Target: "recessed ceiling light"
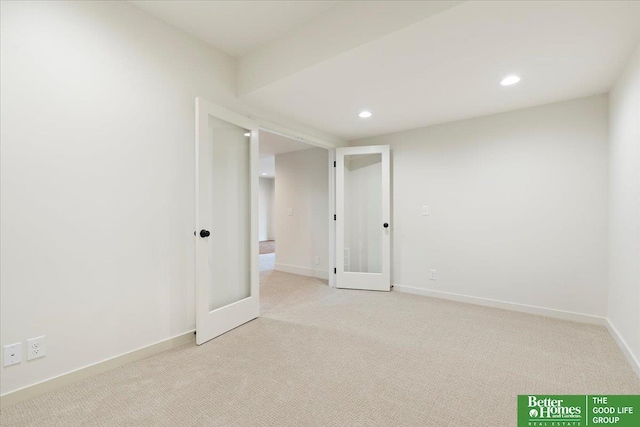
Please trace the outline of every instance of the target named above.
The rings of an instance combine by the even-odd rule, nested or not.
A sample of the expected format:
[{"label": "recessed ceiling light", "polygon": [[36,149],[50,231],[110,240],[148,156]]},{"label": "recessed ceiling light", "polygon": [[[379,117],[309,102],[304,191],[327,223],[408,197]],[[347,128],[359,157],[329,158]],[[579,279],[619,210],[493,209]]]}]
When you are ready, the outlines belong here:
[{"label": "recessed ceiling light", "polygon": [[244,132],[244,136],[249,137],[251,135],[250,132],[246,132],[245,134]]},{"label": "recessed ceiling light", "polygon": [[515,75],[510,75],[503,78],[500,83],[503,86],[508,86],[513,85],[519,82],[521,79],[519,76]]},{"label": "recessed ceiling light", "polygon": [[372,116],[372,113],[369,111],[363,111],[359,113],[359,117],[362,118],[368,118]]},{"label": "recessed ceiling light", "polygon": [[268,174],[266,173],[262,173],[263,176],[266,176]]}]

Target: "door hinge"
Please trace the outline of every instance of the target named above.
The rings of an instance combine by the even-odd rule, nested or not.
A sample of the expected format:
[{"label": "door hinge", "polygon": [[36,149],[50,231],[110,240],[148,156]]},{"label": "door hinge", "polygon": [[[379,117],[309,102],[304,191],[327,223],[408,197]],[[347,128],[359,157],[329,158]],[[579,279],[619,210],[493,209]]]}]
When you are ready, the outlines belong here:
[{"label": "door hinge", "polygon": [[334,167],[336,167],[336,161],[334,161],[333,164]]},{"label": "door hinge", "polygon": [[337,268],[334,268],[334,274],[337,274]]},{"label": "door hinge", "polygon": [[334,220],[337,220],[337,217],[334,213]]}]

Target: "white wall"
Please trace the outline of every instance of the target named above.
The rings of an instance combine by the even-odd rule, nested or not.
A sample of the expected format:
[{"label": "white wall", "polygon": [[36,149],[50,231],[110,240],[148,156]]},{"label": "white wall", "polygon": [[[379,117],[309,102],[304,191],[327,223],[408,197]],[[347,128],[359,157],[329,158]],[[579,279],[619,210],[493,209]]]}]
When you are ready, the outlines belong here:
[{"label": "white wall", "polygon": [[[230,57],[125,2],[1,2],[1,9],[1,232],[1,340],[3,345],[46,334],[47,357],[0,369],[3,394],[192,330],[195,325],[193,260],[195,99],[197,95],[245,114],[254,113],[272,120],[278,119],[246,108],[235,96],[235,61]],[[310,129],[279,121],[284,125],[305,131]]]},{"label": "white wall", "polygon": [[[320,148],[311,149],[276,155],[275,204],[275,231],[277,239],[275,269],[300,274],[324,278],[328,278],[328,221],[329,217],[328,194],[328,151]],[[288,208],[293,208],[293,215],[288,216]],[[315,256],[319,256],[319,264],[315,265]]]},{"label": "white wall", "polygon": [[[601,95],[592,97],[354,141],[353,145],[390,144],[392,152],[393,232],[393,283],[405,286],[600,316],[605,316],[607,307],[607,177],[608,171],[607,96]],[[429,269],[437,269],[437,281],[429,281]],[[422,216],[422,205],[429,205],[431,212],[429,216]]]},{"label": "white wall", "polygon": [[[263,158],[259,159],[259,164],[260,176],[262,177],[263,175],[268,178],[273,178],[275,175],[275,156]],[[260,148],[262,149],[264,144],[264,140],[263,135],[267,135],[267,132],[260,132],[259,135]]]},{"label": "white wall", "polygon": [[275,197],[275,186],[273,178],[259,178],[259,241],[271,240],[275,240],[274,219]]},{"label": "white wall", "polygon": [[609,252],[609,319],[635,358],[637,367],[640,367],[640,45],[629,61],[610,93],[610,150],[609,225],[610,229]]}]

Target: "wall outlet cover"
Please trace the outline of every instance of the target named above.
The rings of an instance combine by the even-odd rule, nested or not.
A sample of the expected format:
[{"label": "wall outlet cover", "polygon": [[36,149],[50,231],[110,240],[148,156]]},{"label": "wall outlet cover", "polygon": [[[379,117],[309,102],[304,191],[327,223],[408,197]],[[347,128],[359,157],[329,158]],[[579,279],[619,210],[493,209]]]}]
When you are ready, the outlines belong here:
[{"label": "wall outlet cover", "polygon": [[22,344],[21,342],[13,344],[7,345],[3,347],[3,366],[5,367],[21,363],[22,357],[21,352],[22,348]]},{"label": "wall outlet cover", "polygon": [[45,356],[45,349],[46,351],[45,342],[45,336],[38,337],[27,340],[27,360],[31,360]]},{"label": "wall outlet cover", "polygon": [[430,270],[430,280],[436,280],[437,276],[436,275],[436,270],[432,270],[434,269]]}]

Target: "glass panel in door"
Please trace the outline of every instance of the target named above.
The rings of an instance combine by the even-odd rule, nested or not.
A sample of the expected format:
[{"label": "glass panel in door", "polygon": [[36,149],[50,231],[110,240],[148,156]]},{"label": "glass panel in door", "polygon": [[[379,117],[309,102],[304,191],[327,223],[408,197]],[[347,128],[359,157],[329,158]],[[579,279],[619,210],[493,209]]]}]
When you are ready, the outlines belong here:
[{"label": "glass panel in door", "polygon": [[373,154],[351,155],[344,155],[344,218],[345,242],[344,253],[345,259],[344,272],[382,273],[382,235],[381,231],[382,217],[382,157],[380,153]]},{"label": "glass panel in door", "polygon": [[208,238],[210,278],[209,309],[211,311],[250,296],[250,282],[251,278],[250,257],[251,244],[250,203],[251,192],[250,183],[250,131],[209,115],[209,126],[211,138],[211,152],[208,156],[212,166],[207,168],[209,189],[206,199],[210,204],[209,219],[212,235]]}]

